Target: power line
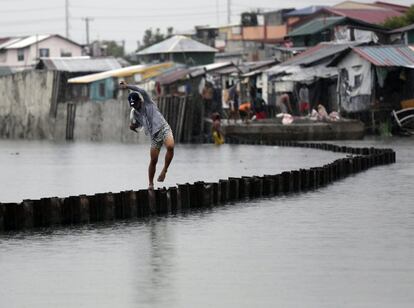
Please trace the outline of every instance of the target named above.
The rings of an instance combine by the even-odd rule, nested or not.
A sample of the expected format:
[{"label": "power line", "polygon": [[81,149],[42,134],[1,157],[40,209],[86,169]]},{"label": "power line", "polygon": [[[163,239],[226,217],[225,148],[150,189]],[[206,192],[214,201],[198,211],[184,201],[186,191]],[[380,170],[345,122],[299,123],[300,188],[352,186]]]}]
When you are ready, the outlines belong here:
[{"label": "power line", "polygon": [[[191,10],[195,11],[193,7],[162,7],[155,9],[152,7],[153,8],[131,7],[126,8],[114,7],[92,6],[78,6],[74,5],[76,6],[71,6],[71,8],[76,9],[81,9],[102,10],[108,10],[112,11],[116,10],[131,11],[135,10],[143,12],[144,10],[145,12],[152,11],[169,11],[167,12],[176,11]],[[211,5],[207,6],[197,6],[197,10],[207,9],[211,9]]]},{"label": "power line", "polygon": [[54,18],[49,18],[37,19],[27,20],[29,19],[21,20],[17,20],[2,22],[0,24],[1,26],[16,25],[22,25],[29,24],[33,27],[33,23],[39,23],[55,21],[62,21],[62,17],[56,17]]},{"label": "power line", "polygon": [[[94,18],[99,19],[115,19],[113,20],[122,19],[130,19],[129,21],[131,22],[131,19],[138,18],[140,19],[149,18],[155,18],[159,17],[168,18],[172,18],[194,16],[215,16],[217,13],[217,11],[214,11],[210,12],[193,13],[173,14],[175,15],[168,14],[148,15],[149,14],[143,15],[126,15],[122,16],[118,15],[116,16],[110,15],[94,15]],[[83,17],[73,17],[73,19],[80,19]],[[224,13],[226,12],[222,11],[218,13]]]},{"label": "power line", "polygon": [[6,10],[1,10],[0,13],[1,14],[17,13],[28,12],[35,12],[40,11],[51,10],[62,9],[62,7],[46,7],[42,8],[38,8],[26,9]]}]

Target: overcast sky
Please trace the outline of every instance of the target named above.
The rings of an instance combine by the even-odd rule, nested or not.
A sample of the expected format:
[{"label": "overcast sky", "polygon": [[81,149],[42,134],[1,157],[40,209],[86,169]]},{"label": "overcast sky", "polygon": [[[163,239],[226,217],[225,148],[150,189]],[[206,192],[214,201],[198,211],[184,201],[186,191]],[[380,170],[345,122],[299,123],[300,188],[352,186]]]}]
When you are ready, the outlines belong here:
[{"label": "overcast sky", "polygon": [[[183,32],[193,29],[195,25],[221,25],[227,23],[227,0],[124,0],[120,1],[106,0],[69,0],[69,34],[71,39],[82,44],[86,42],[85,16],[91,18],[90,24],[90,41],[97,39],[121,41],[125,39],[127,52],[131,52],[136,48],[138,40],[142,40],[145,29],[150,28],[154,29],[159,28],[165,33],[167,27],[173,27],[176,32]],[[65,24],[65,0],[0,0],[0,37],[51,33],[65,35],[66,31]],[[268,10],[287,8],[291,2],[293,8],[301,8],[311,5],[333,5],[342,1],[338,0],[297,0],[293,1],[269,0],[231,0],[231,23],[238,23],[240,19],[240,13],[256,8]],[[412,5],[414,0],[397,0],[388,2],[405,5]],[[371,3],[375,1],[360,0],[359,2]]]}]

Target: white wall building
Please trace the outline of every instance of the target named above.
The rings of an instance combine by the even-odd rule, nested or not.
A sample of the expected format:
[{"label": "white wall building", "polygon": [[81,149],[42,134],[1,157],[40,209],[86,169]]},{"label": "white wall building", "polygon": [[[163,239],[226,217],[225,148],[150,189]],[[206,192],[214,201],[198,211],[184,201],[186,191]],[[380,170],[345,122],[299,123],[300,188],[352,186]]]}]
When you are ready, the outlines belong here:
[{"label": "white wall building", "polygon": [[3,39],[0,40],[0,66],[12,67],[14,69],[22,69],[32,67],[37,63],[40,57],[75,57],[82,56],[83,53],[83,49],[81,45],[59,35],[34,35],[32,36]]}]

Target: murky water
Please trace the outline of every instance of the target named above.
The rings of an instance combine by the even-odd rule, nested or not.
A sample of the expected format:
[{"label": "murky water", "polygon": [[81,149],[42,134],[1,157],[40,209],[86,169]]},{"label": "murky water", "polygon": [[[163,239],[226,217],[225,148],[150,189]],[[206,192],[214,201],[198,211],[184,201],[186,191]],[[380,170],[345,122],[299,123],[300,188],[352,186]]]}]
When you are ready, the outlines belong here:
[{"label": "murky water", "polygon": [[[372,169],[316,191],[295,195],[227,205],[210,210],[145,221],[132,221],[4,234],[0,234],[0,307],[297,307],[412,307],[414,300],[414,168],[412,139],[352,142],[348,145],[390,147],[397,151],[397,164]],[[25,198],[32,198],[145,188],[149,147],[143,145],[87,144],[55,144],[0,141],[0,202],[19,201]],[[203,146],[178,146],[166,186],[203,179],[216,180],[230,176],[270,174],[292,169],[321,165],[342,155],[307,149],[248,146]]]}]

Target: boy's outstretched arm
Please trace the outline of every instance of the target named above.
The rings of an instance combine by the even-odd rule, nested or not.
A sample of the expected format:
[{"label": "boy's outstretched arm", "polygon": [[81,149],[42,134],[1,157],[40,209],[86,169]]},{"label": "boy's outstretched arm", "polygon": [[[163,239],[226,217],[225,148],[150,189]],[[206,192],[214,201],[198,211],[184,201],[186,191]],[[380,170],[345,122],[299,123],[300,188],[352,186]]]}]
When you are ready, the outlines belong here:
[{"label": "boy's outstretched arm", "polygon": [[121,89],[127,89],[138,92],[143,96],[145,100],[147,100],[151,101],[151,99],[148,94],[145,90],[137,86],[131,85],[130,85],[124,81],[120,81],[119,85]]}]

